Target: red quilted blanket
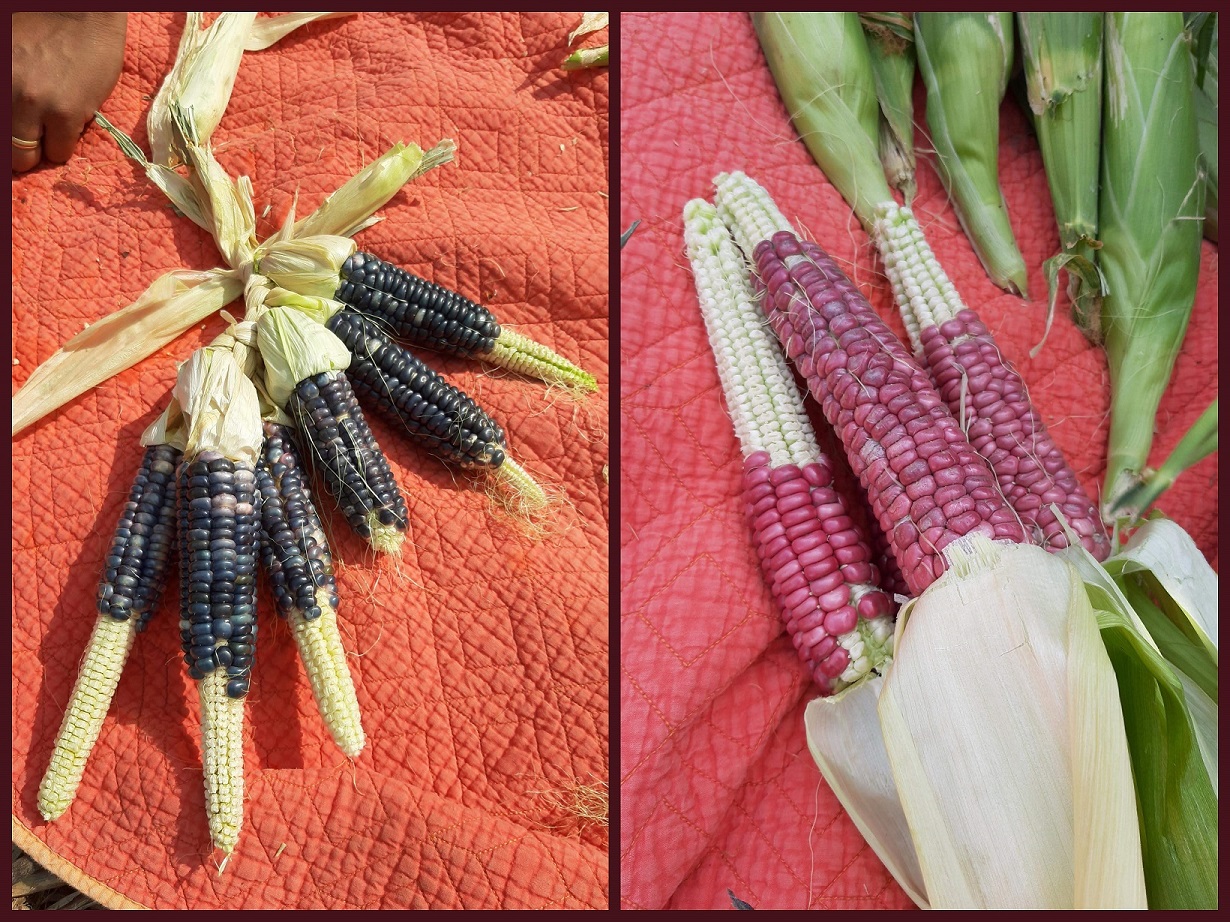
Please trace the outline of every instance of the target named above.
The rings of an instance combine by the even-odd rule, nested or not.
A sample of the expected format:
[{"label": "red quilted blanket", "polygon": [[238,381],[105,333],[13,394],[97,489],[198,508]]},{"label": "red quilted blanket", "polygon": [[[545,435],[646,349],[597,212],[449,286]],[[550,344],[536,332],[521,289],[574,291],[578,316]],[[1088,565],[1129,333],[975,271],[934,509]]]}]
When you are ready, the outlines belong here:
[{"label": "red quilted blanket", "polygon": [[[225,326],[217,317],[23,432],[13,443],[13,831],[15,843],[76,887],[113,908],[604,908],[608,903],[606,788],[608,767],[608,71],[561,71],[579,14],[364,15],[306,26],[267,51],[245,55],[229,109],[212,141],[228,171],[253,177],[262,238],[277,227],[297,189],[301,216],[395,141],[457,141],[457,160],[414,181],[380,212],[385,220],[356,237],[362,247],[486,303],[504,320],[596,374],[601,392],[581,404],[515,376],[490,374],[475,362],[424,355],[430,364],[485,405],[507,430],[511,455],[563,497],[551,534],[534,540],[476,485],[422,453],[379,418],[372,424],[406,496],[412,525],[400,559],[377,561],[338,515],[327,515],[340,572],[340,620],[370,743],[351,763],[325,733],[288,631],[262,588],[261,639],[247,709],[245,826],[224,873],[211,864],[202,785],[197,698],[179,653],[175,589],[170,590],[135,646],[74,806],[52,825],[39,818],[35,797],[94,618],[94,598],[106,549],[140,459],[139,433],[163,410],[179,362]],[[13,178],[13,387],[85,324],[133,301],[155,277],[177,267],[205,269],[221,264],[211,239],[172,209],[101,130],[90,127],[71,162]],[[176,54],[183,15],[132,14],[123,76],[103,112],[145,148],[148,104]]]},{"label": "red quilted blanket", "polygon": [[[621,844],[621,904],[627,908],[730,908],[727,891],[759,908],[888,909],[911,905],[840,808],[809,756],[803,732],[803,706],[816,694],[780,624],[748,539],[740,499],[741,457],[723,402],[683,248],[681,213],[688,198],[713,196],[711,179],[722,170],[742,169],[768,189],[790,220],[842,262],[879,311],[901,332],[887,283],[869,240],[794,134],[745,14],[626,14],[621,21],[621,225],[642,222],[621,253]],[[1046,326],[1044,262],[1059,246],[1037,143],[1014,102],[1001,107],[1001,177],[1018,242],[1030,268],[1028,304],[993,287],[976,259],[929,163],[920,163],[916,211],[942,264],[1026,379],[1040,414],[1086,486],[1095,492],[1104,472],[1108,401],[1106,361],[1061,315],[1036,359],[1028,357]],[[1198,304],[1160,416],[1152,462],[1159,463],[1217,392],[1217,250],[1205,243]],[[1217,568],[1217,468],[1211,457],[1181,478],[1161,506],[1189,531]]]}]

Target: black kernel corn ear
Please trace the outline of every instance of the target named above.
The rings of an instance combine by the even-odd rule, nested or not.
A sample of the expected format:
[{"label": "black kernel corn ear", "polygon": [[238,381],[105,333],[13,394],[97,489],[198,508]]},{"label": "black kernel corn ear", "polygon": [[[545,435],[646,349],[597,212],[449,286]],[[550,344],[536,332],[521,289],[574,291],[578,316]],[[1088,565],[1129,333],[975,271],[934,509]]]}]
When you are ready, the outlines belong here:
[{"label": "black kernel corn ear", "polygon": [[295,447],[291,429],[275,423],[265,422],[265,442],[256,468],[257,488],[261,496],[260,555],[280,617],[285,619],[297,611],[308,621],[320,618],[322,611],[317,599],[318,591],[323,591],[332,607],[337,607],[337,589],[331,554],[319,515],[312,500],[305,470]]},{"label": "black kernel corn ear", "polygon": [[324,372],[301,380],[290,395],[285,409],[295,423],[328,491],[335,499],[351,527],[380,551],[395,553],[403,540],[407,521],[405,502],[383,451],[376,442],[346,374],[342,372]]},{"label": "black kernel corn ear", "polygon": [[136,617],[138,632],[143,630],[161,595],[169,562],[175,527],[175,470],[181,452],[167,445],[152,445],[147,448],[113,538],[98,592],[98,612],[120,620]]},{"label": "black kernel corn ear", "polygon": [[178,471],[178,518],[181,580],[181,644],[190,675],[199,681],[217,669],[226,674],[226,696],[237,699],[247,695],[257,635],[255,587],[260,510],[254,467],[229,460],[215,452],[204,452],[191,461],[182,461]]},{"label": "black kernel corn ear", "polygon": [[357,698],[337,624],[338,595],[330,550],[289,428],[267,421],[264,426],[265,439],[256,471],[257,488],[261,496],[261,557],[280,616],[288,622],[325,725],[344,754],[355,758],[365,745]]},{"label": "black kernel corn ear", "polygon": [[335,295],[336,299],[386,325],[395,337],[408,343],[459,356],[481,356],[492,352],[502,330],[489,310],[457,293],[390,264],[369,253],[355,252],[341,267],[341,283]]},{"label": "black kernel corn ear", "polygon": [[175,467],[181,453],[167,445],[150,445],[146,450],[111,543],[97,597],[97,620],[38,794],[40,815],[50,821],[64,814],[74,799],[90,753],[96,742],[137,632],[143,630],[159,599],[167,575],[175,524]]},{"label": "black kernel corn ear", "polygon": [[467,394],[446,381],[411,353],[395,343],[382,331],[379,324],[354,311],[346,310],[333,315],[326,326],[347,346],[353,357],[347,373],[358,395],[404,426],[417,442],[446,461],[468,468],[498,469],[505,461],[505,440],[503,431]]}]

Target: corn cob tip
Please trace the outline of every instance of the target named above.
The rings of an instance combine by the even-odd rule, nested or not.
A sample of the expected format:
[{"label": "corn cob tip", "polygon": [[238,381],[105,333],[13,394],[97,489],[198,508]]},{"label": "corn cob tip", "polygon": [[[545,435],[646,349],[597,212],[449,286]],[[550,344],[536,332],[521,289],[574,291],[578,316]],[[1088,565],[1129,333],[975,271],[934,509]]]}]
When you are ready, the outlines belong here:
[{"label": "corn cob tip", "polygon": [[549,348],[526,336],[504,327],[501,331],[488,358],[492,363],[519,374],[538,379],[551,386],[558,386],[578,396],[596,392],[599,386],[595,377],[562,357]]},{"label": "corn cob tip", "polygon": [[244,789],[243,728],[244,716],[244,699],[229,696],[227,691],[228,677],[225,670],[216,669],[199,680],[199,694],[201,707],[202,741],[206,809],[211,840],[215,848],[229,855],[237,843],[242,822]]},{"label": "corn cob tip", "polygon": [[517,515],[531,518],[546,511],[551,502],[546,492],[522,466],[506,455],[502,464],[494,471],[493,480],[507,508]]},{"label": "corn cob tip", "polygon": [[386,525],[381,522],[378,510],[365,513],[364,520],[369,533],[367,540],[373,549],[379,553],[395,556],[399,554],[405,538],[404,531],[393,525]]},{"label": "corn cob tip", "polygon": [[365,747],[366,739],[361,722],[361,714],[353,681],[337,624],[337,613],[328,587],[319,587],[315,595],[320,615],[308,619],[301,610],[292,612],[288,620],[324,724],[341,751],[349,758],[356,758]]},{"label": "corn cob tip", "polygon": [[100,613],[96,623],[55,744],[51,759],[38,791],[38,809],[45,820],[53,821],[65,813],[75,798],[89,756],[100,732],[137,632],[138,618],[134,616],[122,620]]}]

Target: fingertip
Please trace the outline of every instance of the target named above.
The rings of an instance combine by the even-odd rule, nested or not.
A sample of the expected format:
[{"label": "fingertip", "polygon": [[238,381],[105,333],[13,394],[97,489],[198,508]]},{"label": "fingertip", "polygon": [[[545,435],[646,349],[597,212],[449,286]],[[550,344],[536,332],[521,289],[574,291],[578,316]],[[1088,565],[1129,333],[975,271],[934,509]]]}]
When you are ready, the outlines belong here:
[{"label": "fingertip", "polygon": [[40,162],[41,147],[37,149],[31,150],[19,149],[14,147],[12,151],[12,171],[15,173],[21,173],[26,172],[34,168]]},{"label": "fingertip", "polygon": [[79,124],[75,118],[57,117],[46,122],[42,151],[43,158],[51,162],[61,164],[67,162],[73,153],[85,127],[85,122]]}]

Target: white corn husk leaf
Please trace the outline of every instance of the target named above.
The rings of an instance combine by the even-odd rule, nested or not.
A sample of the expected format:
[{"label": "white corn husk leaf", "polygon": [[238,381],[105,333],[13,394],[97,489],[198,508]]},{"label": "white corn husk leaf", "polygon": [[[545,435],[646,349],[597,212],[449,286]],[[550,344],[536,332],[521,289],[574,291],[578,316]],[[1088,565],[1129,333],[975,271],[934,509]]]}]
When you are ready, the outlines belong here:
[{"label": "white corn husk leaf", "polygon": [[190,112],[198,143],[207,143],[228,105],[246,41],[256,17],[255,13],[223,12],[205,29],[201,29],[202,13],[189,13],[173,67],[152,102],[147,124],[152,154],[151,161],[170,168],[183,160],[175,142],[172,109],[175,104]]},{"label": "white corn husk leaf", "polygon": [[418,145],[398,142],[383,155],[365,167],[328,197],[315,211],[294,225],[294,237],[329,236],[351,236],[378,221],[373,213],[385,204],[407,183],[431,169],[452,161],[457,147],[451,139],[444,139],[425,153]]},{"label": "white corn husk leaf", "polygon": [[343,264],[356,250],[356,244],[346,236],[323,236],[299,237],[286,241],[267,243],[260,248],[257,255],[260,273],[281,287],[299,294],[330,299],[340,285],[340,271]]},{"label": "white corn husk leaf", "polygon": [[255,465],[263,440],[263,432],[258,395],[252,383],[244,373],[228,346],[209,346],[197,350],[180,366],[172,395],[182,409],[187,423],[187,435],[184,456],[190,459],[205,451],[217,451],[232,461]]},{"label": "white corn husk leaf", "polygon": [[102,318],[71,339],[36,369],[13,399],[13,435],[74,398],[147,357],[236,298],[243,289],[237,272],[219,269],[210,271],[176,270],[159,277],[133,304]]},{"label": "white corn husk leaf", "polygon": [[152,102],[147,124],[154,164],[169,167],[181,162],[181,151],[176,149],[171,112],[173,104],[190,111],[199,143],[206,144],[226,111],[244,51],[263,51],[298,27],[317,20],[353,15],[348,12],[317,13],[297,12],[257,20],[254,12],[223,12],[206,28],[202,28],[203,13],[189,11],[173,67]]},{"label": "white corn husk leaf", "polygon": [[1112,573],[1149,572],[1188,619],[1193,630],[1197,631],[1215,665],[1218,658],[1218,577],[1188,533],[1171,519],[1156,518],[1147,521],[1135,532],[1126,544],[1107,564],[1107,570]]},{"label": "white corn husk leaf", "polygon": [[899,619],[894,662],[878,703],[885,745],[919,857],[927,897],[932,907],[1145,907],[1146,901],[1135,793],[1116,680],[1080,575],[1061,559],[1033,546],[996,544],[974,536],[949,546],[949,570]]},{"label": "white corn husk leaf", "polygon": [[142,446],[168,444],[182,453],[187,443],[187,424],[177,400],[171,399],[164,411],[142,434],[140,442]]},{"label": "white corn husk leaf", "polygon": [[584,12],[579,26],[568,36],[568,44],[571,45],[577,38],[593,32],[599,31],[609,25],[609,12]]},{"label": "white corn husk leaf", "polygon": [[826,781],[864,838],[910,899],[921,908],[929,908],[918,857],[898,794],[876,710],[885,679],[876,675],[830,696],[815,698],[805,711],[805,724],[809,749]]},{"label": "white corn husk leaf", "polygon": [[296,385],[305,378],[321,373],[346,370],[352,357],[345,345],[330,331],[318,322],[292,307],[275,307],[264,314],[257,323],[259,347],[265,364],[264,382],[269,398],[278,407],[284,408]]}]

